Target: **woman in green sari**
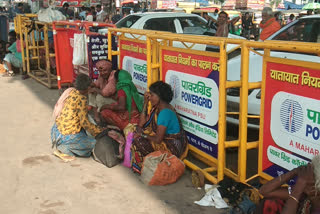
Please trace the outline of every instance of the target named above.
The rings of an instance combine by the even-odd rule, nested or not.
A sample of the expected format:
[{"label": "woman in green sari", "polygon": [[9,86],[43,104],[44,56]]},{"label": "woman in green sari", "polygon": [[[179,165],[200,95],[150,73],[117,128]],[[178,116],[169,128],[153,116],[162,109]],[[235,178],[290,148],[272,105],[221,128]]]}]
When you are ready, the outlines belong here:
[{"label": "woman in green sari", "polygon": [[122,130],[130,123],[134,124],[138,124],[140,116],[140,111],[141,113],[143,107],[143,103],[142,99],[138,93],[137,89],[133,83],[131,75],[127,71],[123,70],[117,70],[114,75],[117,82],[116,86],[117,94],[117,102],[113,104],[108,104],[101,107],[101,114],[107,123],[114,125],[118,127]]}]

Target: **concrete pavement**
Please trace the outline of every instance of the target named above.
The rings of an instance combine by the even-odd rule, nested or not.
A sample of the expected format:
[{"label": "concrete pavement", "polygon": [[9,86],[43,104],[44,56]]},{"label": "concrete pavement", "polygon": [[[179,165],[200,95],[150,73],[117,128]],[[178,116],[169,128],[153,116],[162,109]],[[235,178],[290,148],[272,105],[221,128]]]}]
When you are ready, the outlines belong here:
[{"label": "concrete pavement", "polygon": [[223,213],[211,207],[201,207],[193,203],[204,195],[204,190],[195,189],[192,185],[190,171],[186,171],[184,176],[176,183],[168,186],[152,187],[145,186],[131,170],[120,165],[110,169],[96,162],[91,158],[79,158],[69,163],[65,163],[51,154],[50,130],[53,122],[51,116],[53,107],[58,97],[58,91],[49,89],[32,79],[22,80],[19,75],[13,78],[0,77],[0,132],[2,136],[0,146],[0,176],[1,180],[0,187],[0,213],[7,214],[83,214],[91,213],[98,214],[119,214],[123,213],[146,214],[151,213],[156,214]]}]

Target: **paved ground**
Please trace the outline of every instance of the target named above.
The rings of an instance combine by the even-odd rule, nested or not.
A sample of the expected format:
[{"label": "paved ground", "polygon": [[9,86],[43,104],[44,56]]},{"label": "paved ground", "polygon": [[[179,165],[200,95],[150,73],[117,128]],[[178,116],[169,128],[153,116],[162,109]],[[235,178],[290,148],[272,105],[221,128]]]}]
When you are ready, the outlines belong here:
[{"label": "paved ground", "polygon": [[0,131],[2,138],[0,145],[0,176],[1,180],[0,187],[0,213],[7,214],[85,214],[89,213],[100,214],[118,214],[122,213],[147,214],[151,213],[156,214],[186,214],[201,213],[206,214],[223,213],[213,208],[203,207],[194,204],[194,200],[199,200],[205,191],[192,188],[190,171],[186,171],[185,175],[175,184],[163,187],[149,187],[142,184],[138,177],[128,169],[120,165],[109,169],[89,158],[81,158],[69,163],[64,163],[52,155],[50,143],[50,129],[52,125],[51,115],[53,107],[58,97],[58,90],[50,90],[31,79],[22,81],[20,77],[8,78],[0,77]]}]

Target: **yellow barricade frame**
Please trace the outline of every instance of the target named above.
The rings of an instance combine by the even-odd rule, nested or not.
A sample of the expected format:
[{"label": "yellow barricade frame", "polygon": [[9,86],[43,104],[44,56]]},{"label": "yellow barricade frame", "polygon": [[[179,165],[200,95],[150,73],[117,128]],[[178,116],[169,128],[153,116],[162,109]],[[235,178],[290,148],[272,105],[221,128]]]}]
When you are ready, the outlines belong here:
[{"label": "yellow barricade frame", "polygon": [[[262,85],[261,90],[262,94],[261,95],[261,115],[264,115],[265,109],[263,104],[265,101],[266,74],[267,62],[272,62],[287,65],[291,65],[313,69],[320,69],[320,63],[311,62],[299,60],[286,59],[274,57],[270,57],[270,49],[277,50],[284,50],[293,51],[293,49],[298,52],[318,54],[316,55],[320,56],[320,44],[300,43],[294,43],[294,48],[287,45],[279,41],[275,41],[271,42],[267,41],[263,45],[268,50],[266,55],[264,56],[263,65]],[[259,149],[259,155],[258,174],[262,179],[269,180],[273,179],[273,177],[263,172],[262,167],[262,163],[263,153],[262,149]],[[259,148],[263,148],[263,140],[264,134],[263,136],[264,124],[264,117],[261,117],[260,124]],[[255,46],[252,44],[248,43],[248,46]]]},{"label": "yellow barricade frame", "polygon": [[[239,182],[247,183],[252,180],[259,177],[268,180],[273,178],[262,172],[262,153],[261,149],[263,137],[263,121],[264,105],[261,105],[261,111],[260,115],[248,115],[248,90],[260,88],[262,92],[261,103],[264,104],[265,86],[265,76],[266,62],[272,60],[301,65],[301,61],[307,66],[314,68],[320,64],[316,63],[308,63],[304,61],[283,59],[277,58],[276,59],[269,57],[271,50],[308,53],[314,53],[320,56],[320,44],[314,44],[298,42],[269,41],[261,42],[256,42],[244,40],[188,35],[183,35],[164,32],[159,32],[144,30],[108,28],[108,38],[111,42],[111,35],[118,33],[127,33],[134,34],[146,37],[147,49],[147,70],[148,86],[153,82],[159,80],[161,76],[159,70],[161,67],[159,56],[162,56],[159,52],[162,47],[170,48],[177,41],[185,44],[186,49],[192,49],[193,45],[187,45],[186,43],[214,45],[220,47],[220,51],[219,55],[220,59],[219,92],[219,112],[218,133],[219,137],[218,142],[218,158],[216,159],[203,152],[189,144],[189,149],[197,159],[210,166],[202,169],[195,164],[188,160],[184,160],[185,164],[192,169],[202,171],[207,179],[213,183],[217,183],[222,180],[224,176],[228,176]],[[230,53],[241,46],[241,78],[237,81],[227,81],[227,56]],[[249,55],[250,51],[256,53],[263,57],[262,75],[262,82],[249,82]],[[239,114],[239,137],[235,140],[226,141],[226,115],[230,115],[235,114]],[[227,112],[226,105],[226,90],[235,87],[240,88],[240,108],[239,112]],[[259,149],[258,158],[258,167],[257,172],[247,179],[247,151],[251,149]],[[248,118],[256,118],[260,119],[259,140],[252,142],[248,142],[247,132]],[[238,172],[236,173],[226,167],[226,148],[238,148]],[[118,55],[120,51],[112,51],[111,43],[109,43],[108,50],[108,57],[110,60],[113,55]],[[235,44],[239,46],[227,52],[226,47],[227,44]],[[265,51],[262,55],[253,49],[256,48],[261,48]],[[177,50],[181,51],[181,49],[172,47],[172,50]],[[216,176],[210,173],[217,171]]]},{"label": "yellow barricade frame", "polygon": [[[27,75],[31,77],[49,88],[57,88],[57,76],[51,73],[50,64],[50,58],[55,57],[55,53],[50,53],[49,46],[48,31],[51,30],[52,32],[52,24],[38,21],[31,20],[31,18],[37,18],[37,15],[31,14],[25,15],[18,15],[15,19],[15,29],[20,36],[22,60],[23,64],[23,71],[27,73]],[[45,68],[41,68],[40,57],[41,59],[40,49],[44,49],[45,55]],[[36,59],[36,69],[31,68],[31,61]],[[40,29],[36,34],[32,27],[33,25]],[[43,32],[43,40],[41,38],[40,33]],[[43,41],[43,46],[39,44],[39,41],[42,41]]]}]

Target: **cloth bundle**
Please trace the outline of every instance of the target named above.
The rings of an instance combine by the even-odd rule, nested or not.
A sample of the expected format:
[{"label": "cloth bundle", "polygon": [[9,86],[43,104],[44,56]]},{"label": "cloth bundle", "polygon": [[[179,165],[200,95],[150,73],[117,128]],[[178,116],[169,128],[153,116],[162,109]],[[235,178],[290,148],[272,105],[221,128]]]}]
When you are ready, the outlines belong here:
[{"label": "cloth bundle", "polygon": [[155,151],[151,153],[144,158],[141,174],[142,181],[146,184],[151,185],[165,185],[170,184],[176,182],[179,178],[184,173],[185,167],[184,163],[178,158],[168,152]]}]

